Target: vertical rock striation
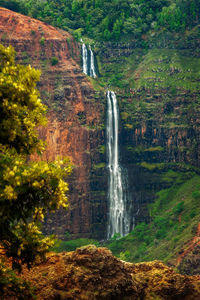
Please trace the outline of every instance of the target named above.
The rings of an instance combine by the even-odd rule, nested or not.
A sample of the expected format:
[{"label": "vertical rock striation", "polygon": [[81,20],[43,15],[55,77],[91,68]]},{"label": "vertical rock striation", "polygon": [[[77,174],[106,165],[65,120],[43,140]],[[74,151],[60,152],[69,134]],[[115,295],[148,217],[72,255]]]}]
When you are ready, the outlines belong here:
[{"label": "vertical rock striation", "polygon": [[[70,180],[70,190],[69,194],[70,204],[70,209],[67,211],[61,210],[47,219],[44,229],[46,233],[56,233],[62,238],[67,230],[74,237],[88,237],[92,234],[97,238],[103,238],[105,231],[106,202],[103,194],[96,186],[96,181],[100,182],[100,188],[104,190],[106,183],[103,174],[104,170],[102,169],[96,172],[94,166],[99,163],[99,159],[104,160],[104,155],[98,152],[99,146],[104,144],[104,132],[102,129],[102,124],[104,116],[104,110],[103,105],[100,99],[105,97],[99,92],[95,92],[92,87],[89,81],[83,73],[79,63],[81,63],[79,46],[69,33],[62,31],[44,23],[8,10],[0,7],[0,36],[1,42],[6,46],[10,44],[15,47],[17,61],[24,64],[29,64],[42,70],[41,81],[37,84],[44,102],[49,108],[48,117],[48,125],[44,128],[39,128],[39,136],[43,139],[47,141],[47,148],[41,159],[53,160],[58,156],[69,156],[74,164],[74,170]],[[32,155],[32,159],[39,159],[36,155]],[[95,231],[93,227],[101,229]]]}]

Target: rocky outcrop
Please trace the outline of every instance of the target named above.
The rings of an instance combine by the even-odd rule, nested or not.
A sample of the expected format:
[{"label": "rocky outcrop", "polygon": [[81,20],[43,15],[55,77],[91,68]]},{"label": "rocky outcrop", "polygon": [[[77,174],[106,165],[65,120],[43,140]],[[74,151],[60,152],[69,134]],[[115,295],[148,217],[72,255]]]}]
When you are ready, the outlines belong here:
[{"label": "rocky outcrop", "polygon": [[200,295],[200,287],[199,289],[200,279],[199,275],[195,277],[184,276],[176,273],[170,268],[158,261],[135,264],[126,263],[114,257],[108,249],[104,248],[97,248],[93,245],[89,245],[78,249],[75,252],[63,253],[57,255],[53,254],[47,258],[47,262],[37,265],[31,271],[24,270],[23,276],[33,284],[36,288],[37,299],[79,299],[92,300],[103,299],[107,300],[112,299],[142,299],[146,300],[157,299],[162,299],[173,300],[171,299],[192,300],[199,299]]},{"label": "rocky outcrop", "polygon": [[[44,128],[39,128],[39,136],[43,139],[47,141],[47,148],[41,159],[53,160],[58,156],[69,156],[74,166],[74,170],[72,176],[67,180],[71,182],[69,196],[70,208],[68,212],[61,210],[46,220],[46,224],[44,229],[45,233],[56,233],[62,238],[66,232],[70,233],[72,237],[88,237],[92,234],[97,238],[103,238],[105,229],[106,219],[106,205],[105,196],[96,185],[97,180],[100,182],[100,188],[104,191],[106,184],[105,175],[103,178],[104,170],[96,170],[94,166],[105,159],[105,155],[98,152],[100,146],[104,144],[104,132],[102,129],[102,124],[104,116],[104,106],[103,108],[104,95],[94,90],[88,78],[84,75],[80,66],[81,62],[80,51],[79,46],[72,36],[68,33],[39,21],[2,8],[0,8],[0,41],[5,45],[11,44],[15,48],[17,61],[24,64],[29,64],[42,70],[41,80],[38,85],[43,102],[49,107],[48,118],[48,125]],[[99,226],[102,232],[93,230]],[[36,154],[32,159],[40,159]],[[92,226],[95,222],[96,226]]]}]

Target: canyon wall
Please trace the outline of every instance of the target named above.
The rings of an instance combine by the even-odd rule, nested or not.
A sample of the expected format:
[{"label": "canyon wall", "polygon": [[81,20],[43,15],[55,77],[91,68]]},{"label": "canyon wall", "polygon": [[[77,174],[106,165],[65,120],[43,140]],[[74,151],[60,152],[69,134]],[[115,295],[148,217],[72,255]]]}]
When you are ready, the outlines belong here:
[{"label": "canyon wall", "polygon": [[[174,36],[167,33],[160,36],[152,37],[150,41],[141,40],[140,44],[132,42],[106,43],[102,45],[96,45],[96,51],[100,63],[102,76],[107,79],[114,88],[118,98],[121,116],[121,132],[120,136],[121,164],[128,170],[129,186],[129,197],[134,206],[133,216],[136,224],[143,221],[149,221],[150,217],[147,211],[148,204],[152,203],[156,196],[156,192],[169,187],[175,183],[180,184],[198,172],[200,161],[200,98],[199,73],[200,61],[199,48],[200,40],[198,28],[187,35]],[[148,47],[144,47],[144,41]]]},{"label": "canyon wall", "polygon": [[[90,237],[101,239],[106,237],[107,209],[107,177],[105,150],[105,117],[106,97],[104,91],[108,86],[113,88],[117,96],[120,112],[120,162],[128,174],[129,195],[128,200],[133,206],[133,223],[138,223],[142,221],[149,221],[150,217],[147,208],[148,204],[154,201],[157,191],[168,187],[175,183],[180,184],[198,172],[200,153],[200,123],[199,114],[200,110],[199,83],[200,56],[199,51],[199,34],[194,30],[186,36],[178,37],[162,35],[158,37],[153,36],[150,41],[146,41],[144,36],[140,43],[133,41],[126,43],[95,43],[95,50],[99,67],[99,77],[95,82],[82,73],[80,47],[70,34],[41,22],[1,8],[0,13],[0,38],[3,45],[14,45],[17,52],[16,58],[18,62],[31,65],[42,70],[41,80],[38,85],[43,101],[49,108],[47,127],[39,129],[40,137],[46,140],[48,145],[42,159],[53,160],[59,155],[70,156],[74,166],[73,173],[69,179],[70,187],[69,195],[70,207],[68,211],[61,210],[47,218],[44,229],[45,233],[56,233],[63,238]],[[36,155],[33,159],[39,159]]]},{"label": "canyon wall", "polygon": [[72,36],[68,33],[39,21],[2,8],[0,8],[0,39],[2,44],[6,46],[11,45],[16,49],[16,62],[24,64],[29,64],[42,71],[41,79],[38,85],[42,100],[48,107],[48,123],[46,127],[39,129],[39,137],[47,141],[47,147],[45,152],[41,158],[34,154],[31,159],[38,159],[53,160],[58,156],[69,156],[74,166],[73,172],[71,176],[68,180],[70,189],[69,194],[70,207],[68,211],[61,210],[50,216],[46,220],[44,228],[45,233],[55,233],[62,237],[70,234],[72,238],[77,237],[90,237],[103,238],[105,234],[106,212],[105,190],[106,186],[106,178],[102,166],[97,163],[105,161],[104,151],[102,151],[104,143],[104,132],[103,128],[104,112],[104,94],[94,90],[88,78],[83,73],[81,67],[81,58],[79,46]]}]

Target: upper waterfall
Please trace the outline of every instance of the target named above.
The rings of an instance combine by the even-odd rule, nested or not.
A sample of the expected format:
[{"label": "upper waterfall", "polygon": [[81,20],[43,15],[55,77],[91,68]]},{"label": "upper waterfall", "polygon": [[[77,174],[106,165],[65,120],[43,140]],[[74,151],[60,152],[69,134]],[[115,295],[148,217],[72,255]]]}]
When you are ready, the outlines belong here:
[{"label": "upper waterfall", "polygon": [[82,47],[82,55],[83,67],[83,71],[87,76],[88,74],[88,52],[85,44],[83,42]]},{"label": "upper waterfall", "polygon": [[107,124],[106,128],[107,142],[107,153],[108,161],[109,181],[108,193],[109,205],[108,228],[107,237],[108,239],[112,237],[116,232],[123,236],[129,233],[131,228],[131,224],[129,214],[127,210],[127,199],[126,194],[124,190],[124,186],[126,181],[123,177],[122,170],[119,164],[119,145],[118,140],[119,118],[118,109],[116,96],[113,91],[107,91]]},{"label": "upper waterfall", "polygon": [[82,58],[83,66],[82,64],[83,70],[83,72],[87,75],[91,77],[95,78],[97,77],[95,67],[95,61],[94,54],[92,50],[90,44],[89,47],[89,51],[84,43],[82,43]]},{"label": "upper waterfall", "polygon": [[90,76],[94,78],[98,77],[96,75],[95,68],[94,55],[90,45],[89,44],[90,58]]}]

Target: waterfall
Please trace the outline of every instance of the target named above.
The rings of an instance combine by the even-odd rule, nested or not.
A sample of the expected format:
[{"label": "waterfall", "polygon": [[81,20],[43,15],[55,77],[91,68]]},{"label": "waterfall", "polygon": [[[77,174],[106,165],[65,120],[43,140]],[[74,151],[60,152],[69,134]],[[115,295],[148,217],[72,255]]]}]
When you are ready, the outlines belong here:
[{"label": "waterfall", "polygon": [[95,64],[94,55],[90,45],[89,46],[89,51],[87,48],[85,44],[83,42],[82,45],[82,54],[83,68],[83,72],[87,75],[91,77],[95,78],[97,77],[95,69]]},{"label": "waterfall", "polygon": [[82,47],[82,53],[83,67],[83,71],[87,76],[88,74],[88,51],[85,44],[83,42]]},{"label": "waterfall", "polygon": [[107,150],[108,162],[109,180],[108,193],[109,207],[108,226],[107,239],[111,238],[116,232],[123,236],[129,233],[131,228],[130,219],[129,214],[127,210],[127,204],[126,193],[123,185],[126,180],[123,180],[122,170],[119,164],[119,155],[118,134],[119,120],[117,103],[116,94],[112,91],[107,91],[107,124],[106,128],[107,142]]},{"label": "waterfall", "polygon": [[96,78],[97,77],[95,71],[95,70],[94,55],[90,45],[89,44],[90,58],[90,76],[94,78]]}]

